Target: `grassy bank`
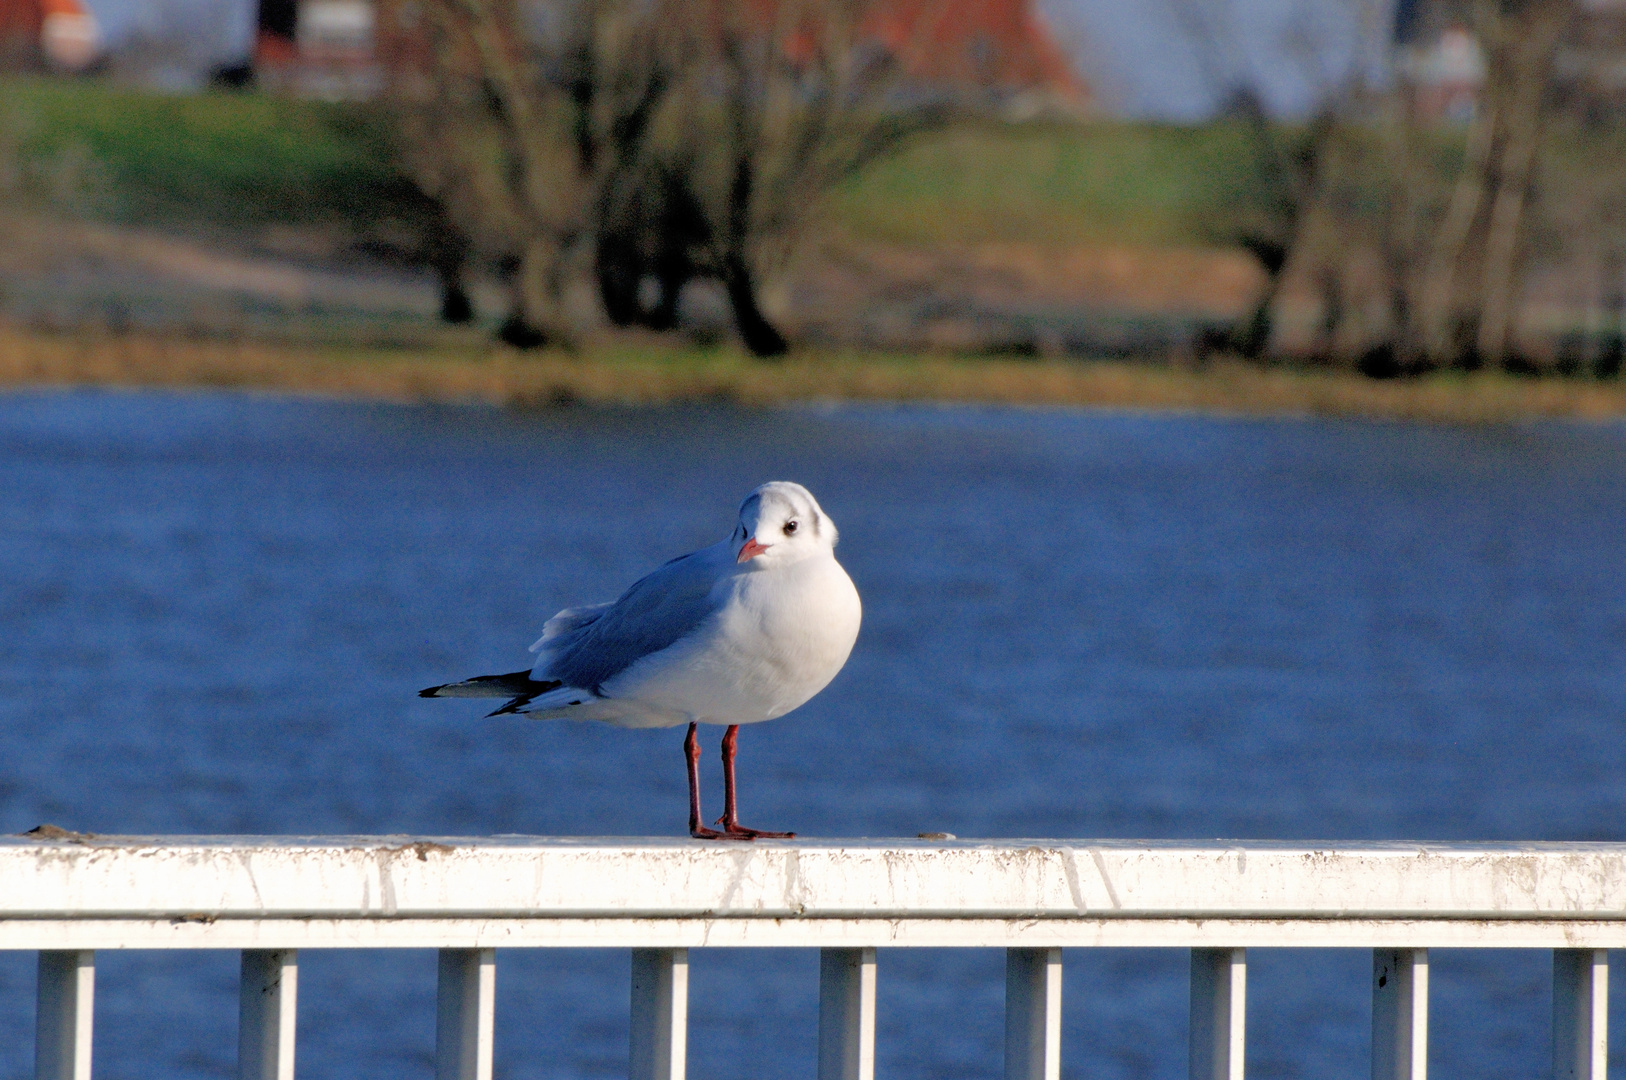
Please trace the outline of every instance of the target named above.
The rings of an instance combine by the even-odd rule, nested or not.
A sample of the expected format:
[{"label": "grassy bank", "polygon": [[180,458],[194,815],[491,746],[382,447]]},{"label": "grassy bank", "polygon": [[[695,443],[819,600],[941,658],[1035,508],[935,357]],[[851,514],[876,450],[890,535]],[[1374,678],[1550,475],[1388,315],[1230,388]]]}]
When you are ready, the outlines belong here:
[{"label": "grassy bank", "polygon": [[[259,227],[343,223],[359,228],[414,212],[409,186],[396,169],[391,120],[379,107],[289,100],[254,93],[158,94],[82,80],[24,78],[0,77],[0,160],[12,146],[25,187],[60,208],[120,222],[165,226]],[[922,246],[1002,241],[1056,246],[1107,243],[1211,243],[1216,228],[1259,190],[1253,161],[1240,129],[1223,125],[1193,128],[1107,122],[1004,124],[971,123],[926,134],[842,187],[831,200],[832,224],[860,236]]]},{"label": "grassy bank", "polygon": [[97,81],[10,77],[0,79],[0,157],[13,156],[15,184],[22,193],[66,211],[104,220],[162,226],[206,225],[253,230],[268,225],[324,225],[390,216],[413,192],[395,167],[390,121],[379,109],[233,93],[169,95],[115,87]]},{"label": "grassy bank", "polygon": [[970,124],[929,133],[871,167],[834,194],[831,223],[859,236],[922,247],[987,243],[1024,243],[1050,249],[1111,244],[1166,246],[1226,244],[1239,216],[1253,210],[1262,190],[1253,153],[1242,129],[1232,123],[1190,127],[1103,121],[1090,123]]},{"label": "grassy bank", "polygon": [[173,340],[134,336],[95,338],[37,335],[0,330],[0,387],[15,389],[47,386],[222,387],[409,401],[482,401],[521,406],[573,403],[640,404],[725,401],[753,405],[824,401],[943,402],[1199,411],[1257,415],[1303,414],[1463,422],[1495,422],[1539,417],[1626,418],[1626,384],[1551,380],[1536,382],[1491,374],[1381,383],[1350,374],[1220,364],[1198,371],[1120,363],[1090,363],[810,352],[773,365],[752,360],[732,351],[701,351],[630,342],[606,342],[587,355],[531,354],[480,347],[423,351],[372,349],[287,349],[263,344]]}]

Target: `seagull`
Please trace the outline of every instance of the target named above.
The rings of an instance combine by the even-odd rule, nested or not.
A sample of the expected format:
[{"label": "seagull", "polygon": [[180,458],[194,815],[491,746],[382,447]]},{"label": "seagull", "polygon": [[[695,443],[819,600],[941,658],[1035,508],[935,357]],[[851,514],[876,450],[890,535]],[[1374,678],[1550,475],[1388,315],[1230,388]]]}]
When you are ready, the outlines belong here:
[{"label": "seagull", "polygon": [[[670,561],[633,584],[614,602],[564,609],[550,619],[530,651],[537,656],[532,668],[507,674],[482,676],[420,690],[421,697],[508,697],[490,716],[513,714],[599,721],[622,728],[689,726],[684,746],[688,774],[691,836],[702,839],[791,838],[795,834],[745,828],[738,823],[735,763],[739,725],[779,718],[807,702],[833,680],[851,654],[861,623],[861,603],[856,589],[834,555],[838,529],[805,487],[777,480],[760,486],[743,499],[732,535],[718,543]],[[726,795],[720,831],[703,825],[700,800],[698,724],[727,725],[721,745]]]}]

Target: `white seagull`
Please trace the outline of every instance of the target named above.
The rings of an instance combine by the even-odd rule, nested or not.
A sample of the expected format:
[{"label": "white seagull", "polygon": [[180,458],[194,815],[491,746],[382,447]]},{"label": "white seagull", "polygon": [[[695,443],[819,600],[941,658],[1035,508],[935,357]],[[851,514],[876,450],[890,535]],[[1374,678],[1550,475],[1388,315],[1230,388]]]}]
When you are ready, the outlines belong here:
[{"label": "white seagull", "polygon": [[[758,487],[741,503],[737,524],[729,539],[671,561],[636,582],[615,602],[565,609],[546,622],[541,638],[529,648],[538,657],[531,669],[431,687],[419,692],[423,697],[508,697],[509,701],[489,715],[516,714],[600,721],[628,729],[690,725],[684,746],[689,780],[691,835],[698,838],[752,839],[795,835],[744,828],[738,823],[734,766],[739,725],[775,719],[803,705],[827,685],[845,664],[858,635],[862,607],[855,586],[833,555],[838,530],[805,487],[778,480]],[[719,831],[703,826],[699,798],[697,724],[727,725],[722,746],[726,802]]]}]

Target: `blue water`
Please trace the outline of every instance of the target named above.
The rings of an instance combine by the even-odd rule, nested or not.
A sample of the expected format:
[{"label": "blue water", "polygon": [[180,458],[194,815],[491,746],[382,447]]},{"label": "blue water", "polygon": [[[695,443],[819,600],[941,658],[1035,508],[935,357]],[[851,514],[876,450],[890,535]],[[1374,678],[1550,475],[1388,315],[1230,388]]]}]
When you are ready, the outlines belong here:
[{"label": "blue water", "polygon": [[[0,832],[42,823],[105,833],[681,834],[686,824],[679,730],[636,732],[480,716],[480,702],[420,701],[419,686],[522,665],[542,622],[563,605],[610,598],[656,563],[724,536],[742,493],[771,477],[807,483],[842,529],[841,556],[866,600],[866,626],[847,670],[805,710],[741,735],[742,814],[749,823],[829,837],[951,832],[963,837],[1626,839],[1626,428],[1549,423],[1483,428],[940,408],[548,410],[317,403],[247,396],[70,392],[0,397]],[[95,1063],[99,1079],[227,1077],[235,1055],[235,955],[209,952],[101,955]],[[301,1077],[429,1077],[433,1035],[433,955],[385,952],[302,954]],[[610,1077],[625,1070],[627,956],[617,952],[501,952],[497,1068],[505,1078]],[[708,1080],[812,1076],[817,958],[811,951],[694,953],[691,1075]],[[882,951],[879,1072],[889,1080],[996,1076],[1000,1067],[1002,958],[996,951]],[[1184,1076],[1186,958],[1179,950],[1068,951],[1064,1075],[1108,1080]],[[1255,950],[1250,957],[1250,1075],[1367,1076],[1368,953]],[[1434,956],[1432,1066],[1440,1078],[1544,1076],[1548,1052],[1548,954],[1441,952]],[[32,1075],[32,956],[0,956],[0,1078]],[[708,745],[706,791],[715,806],[720,782]]]}]

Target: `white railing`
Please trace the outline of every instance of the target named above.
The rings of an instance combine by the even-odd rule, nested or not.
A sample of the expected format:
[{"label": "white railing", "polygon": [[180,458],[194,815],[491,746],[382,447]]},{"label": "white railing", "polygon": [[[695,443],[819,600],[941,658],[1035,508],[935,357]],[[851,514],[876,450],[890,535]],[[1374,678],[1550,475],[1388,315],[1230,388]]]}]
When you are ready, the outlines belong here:
[{"label": "white railing", "polygon": [[735,946],[821,948],[818,1077],[854,1080],[873,1076],[877,947],[967,946],[1007,948],[1005,1070],[1010,1080],[1058,1078],[1062,947],[1181,946],[1191,952],[1190,1076],[1196,1080],[1243,1076],[1247,948],[1322,946],[1372,948],[1373,1078],[1421,1080],[1426,1076],[1429,947],[1552,948],[1555,1077],[1606,1080],[1607,949],[1626,947],[1626,845],[1230,844],[1034,841],[691,842],[687,840],[327,838],[97,838],[0,840],[0,948],[40,950],[36,1076],[42,1080],[88,1080],[96,949],[229,948],[242,950],[239,1074],[245,1080],[291,1080],[299,948],[438,947],[437,1080],[488,1080],[491,1074],[496,947],[623,947],[632,949],[630,1073],[637,1080],[678,1080],[685,1074],[688,948]]}]

